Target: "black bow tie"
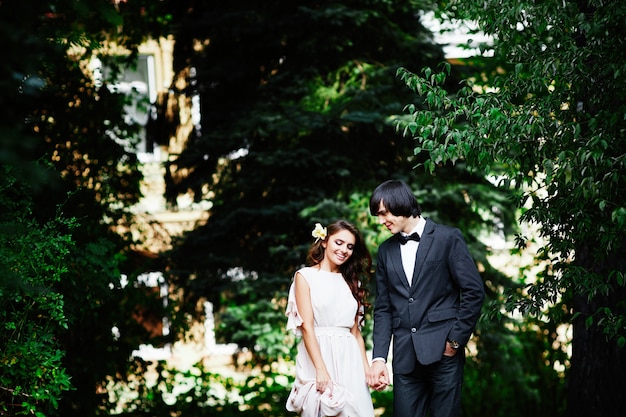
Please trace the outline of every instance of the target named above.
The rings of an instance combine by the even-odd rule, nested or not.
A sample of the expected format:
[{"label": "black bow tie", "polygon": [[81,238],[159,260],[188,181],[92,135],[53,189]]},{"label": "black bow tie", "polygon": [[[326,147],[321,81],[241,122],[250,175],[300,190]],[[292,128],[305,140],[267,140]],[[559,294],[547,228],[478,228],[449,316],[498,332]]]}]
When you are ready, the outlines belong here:
[{"label": "black bow tie", "polygon": [[399,233],[397,235],[399,240],[402,245],[406,244],[409,240],[413,240],[417,242],[421,241],[420,240],[420,237],[418,233],[415,232],[410,235],[406,236]]}]

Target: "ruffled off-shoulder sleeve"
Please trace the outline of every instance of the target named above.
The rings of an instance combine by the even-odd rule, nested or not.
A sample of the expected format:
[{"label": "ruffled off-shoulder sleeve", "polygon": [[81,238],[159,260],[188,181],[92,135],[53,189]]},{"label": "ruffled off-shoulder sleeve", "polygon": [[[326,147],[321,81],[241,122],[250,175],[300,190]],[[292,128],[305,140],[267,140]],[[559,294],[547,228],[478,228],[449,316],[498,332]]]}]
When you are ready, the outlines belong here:
[{"label": "ruffled off-shoulder sleeve", "polygon": [[296,302],[295,291],[295,283],[292,283],[289,292],[287,306],[286,310],[287,320],[286,330],[292,331],[298,336],[302,336],[301,327],[303,321],[298,311]]}]

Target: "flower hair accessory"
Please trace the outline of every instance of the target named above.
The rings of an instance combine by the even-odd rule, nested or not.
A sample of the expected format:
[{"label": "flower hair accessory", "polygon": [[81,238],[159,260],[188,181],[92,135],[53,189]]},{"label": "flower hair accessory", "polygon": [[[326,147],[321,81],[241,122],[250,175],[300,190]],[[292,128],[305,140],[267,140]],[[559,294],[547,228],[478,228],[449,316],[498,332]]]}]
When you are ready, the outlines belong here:
[{"label": "flower hair accessory", "polygon": [[315,244],[316,243],[321,239],[322,240],[326,239],[327,233],[327,228],[322,226],[320,223],[316,223],[314,230],[312,232],[312,236],[316,238]]}]

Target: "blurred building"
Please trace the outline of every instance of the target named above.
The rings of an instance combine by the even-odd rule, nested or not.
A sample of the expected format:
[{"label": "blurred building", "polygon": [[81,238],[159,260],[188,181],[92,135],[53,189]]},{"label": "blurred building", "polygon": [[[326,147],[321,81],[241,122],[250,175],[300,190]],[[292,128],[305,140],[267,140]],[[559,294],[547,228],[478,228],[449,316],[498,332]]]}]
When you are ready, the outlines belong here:
[{"label": "blurred building", "polygon": [[[133,249],[143,257],[156,258],[160,253],[171,249],[172,239],[203,224],[207,219],[210,202],[195,203],[190,195],[169,195],[165,178],[175,181],[175,173],[169,167],[183,150],[187,138],[202,131],[198,92],[194,88],[194,72],[193,67],[180,74],[175,74],[173,68],[174,39],[147,40],[140,48],[136,65],[124,67],[113,83],[109,81],[110,71],[96,58],[89,67],[97,83],[107,81],[107,88],[127,94],[132,100],[126,109],[128,117],[142,127],[137,143],[132,144],[140,162],[143,179],[141,186],[142,198],[138,204],[132,208],[135,218],[131,232],[143,245]],[[166,360],[171,366],[185,368],[201,361],[208,361],[217,366],[228,367],[232,361],[232,356],[237,346],[233,344],[220,345],[215,341],[213,308],[210,302],[206,301],[196,307],[204,318],[203,322],[191,323],[191,335],[180,341],[160,346],[139,345],[133,354],[146,360]],[[162,271],[145,271],[134,284],[158,294],[166,307],[173,294]],[[133,316],[154,336],[167,336],[170,332],[168,319],[139,306]],[[110,55],[125,55],[126,51],[111,47],[105,52]]]}]

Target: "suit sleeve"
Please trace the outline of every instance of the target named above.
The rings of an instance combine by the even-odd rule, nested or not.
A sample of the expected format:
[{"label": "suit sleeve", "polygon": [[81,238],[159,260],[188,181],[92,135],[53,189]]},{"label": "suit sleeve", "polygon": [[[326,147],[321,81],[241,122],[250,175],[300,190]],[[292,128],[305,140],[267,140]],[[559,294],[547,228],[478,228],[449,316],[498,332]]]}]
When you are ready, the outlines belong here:
[{"label": "suit sleeve", "polygon": [[384,244],[380,246],[377,258],[375,275],[376,289],[376,294],[374,308],[373,348],[372,357],[388,359],[389,348],[392,334],[392,310],[390,300],[389,288],[385,258],[386,249]]},{"label": "suit sleeve", "polygon": [[460,299],[460,305],[458,310],[457,319],[448,337],[459,342],[462,346],[466,345],[475,327],[480,315],[485,295],[484,285],[475,264],[459,229],[455,229],[452,239],[452,247],[449,254],[449,260],[450,271],[453,279],[459,287],[461,292]]}]

